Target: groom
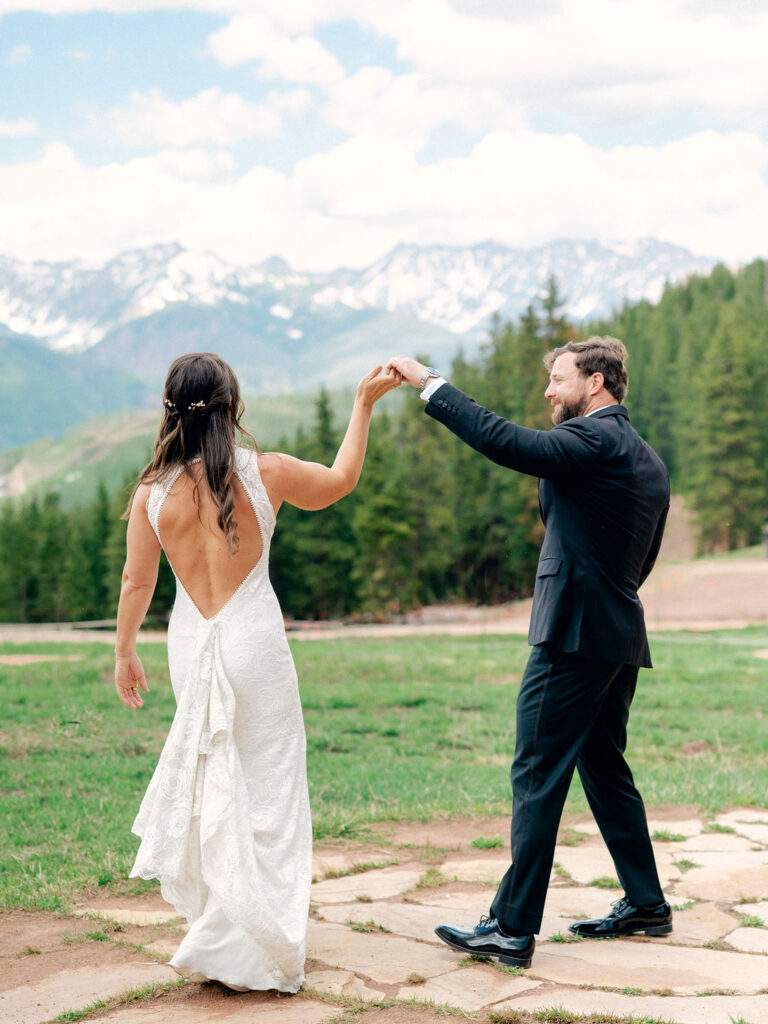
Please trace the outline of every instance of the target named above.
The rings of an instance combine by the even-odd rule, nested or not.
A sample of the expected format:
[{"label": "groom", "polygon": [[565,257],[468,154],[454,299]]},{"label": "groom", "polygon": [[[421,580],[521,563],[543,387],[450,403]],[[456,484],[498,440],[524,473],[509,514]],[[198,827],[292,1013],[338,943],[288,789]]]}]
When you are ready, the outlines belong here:
[{"label": "groom", "polygon": [[642,801],[624,757],[627,721],[640,666],[651,667],[643,610],[637,592],[658,555],[669,503],[669,478],[663,463],[632,427],[622,401],[627,391],[626,348],[617,339],[596,337],[553,350],[545,360],[551,375],[545,395],[552,405],[554,430],[542,431],[523,428],[483,408],[428,367],[410,358],[394,357],[388,365],[422,393],[427,412],[481,454],[503,466],[540,478],[539,501],[546,532],[536,575],[529,639],[532,648],[517,699],[516,747],[511,772],[513,795],[511,862],[486,916],[474,928],[437,927],[438,937],[458,951],[529,967],[541,922],[560,818],[574,769],[578,770],[589,804],[615,864],[625,895],[604,918],[577,922],[569,927],[577,935],[599,937],[633,934],[660,935],[672,932],[671,910],[661,891]]}]

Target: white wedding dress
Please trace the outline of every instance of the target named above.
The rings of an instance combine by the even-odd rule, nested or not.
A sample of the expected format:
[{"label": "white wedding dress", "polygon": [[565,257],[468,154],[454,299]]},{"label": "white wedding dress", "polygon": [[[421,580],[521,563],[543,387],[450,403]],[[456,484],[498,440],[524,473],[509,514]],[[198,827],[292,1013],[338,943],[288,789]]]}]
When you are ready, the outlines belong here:
[{"label": "white wedding dress", "polygon": [[[222,608],[209,619],[202,615],[178,578],[176,598],[168,630],[168,657],[177,710],[161,756],[132,829],[142,839],[131,876],[160,879],[162,895],[190,922],[190,928],[170,964],[190,980],[215,979],[235,989],[274,989],[295,993],[302,985],[311,874],[311,826],[305,764],[305,735],[295,670],[285,634],[282,614],[268,576],[269,545],[276,518],[260,476],[257,454],[237,448],[235,472],[249,498],[262,535],[262,556]],[[159,539],[158,520],[164,500],[182,468],[153,484],[147,504],[148,518]]]}]

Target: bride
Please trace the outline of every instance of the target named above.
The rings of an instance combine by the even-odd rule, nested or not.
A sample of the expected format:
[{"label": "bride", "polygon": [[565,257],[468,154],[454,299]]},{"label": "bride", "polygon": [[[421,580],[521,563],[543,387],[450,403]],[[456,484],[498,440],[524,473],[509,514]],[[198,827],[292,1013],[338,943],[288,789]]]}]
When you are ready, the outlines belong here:
[{"label": "bride", "polygon": [[271,989],[295,993],[302,984],[311,873],[311,825],[306,781],[304,728],[295,671],[284,630],[282,615],[268,576],[269,544],[282,501],[309,510],[326,507],[354,490],[361,473],[373,404],[401,382],[397,373],[382,375],[380,365],[360,381],[346,434],[331,468],[277,453],[263,453],[235,445],[243,409],[237,380],[231,368],[215,353],[196,353],[180,357],[170,366],[163,394],[164,412],[152,458],[141,474],[128,506],[127,552],[118,611],[115,681],[119,697],[129,709],[141,708],[148,687],[136,647],[137,634],[155,589],[161,547],[173,570],[178,588],[168,630],[168,662],[177,708],[167,739],[133,827],[141,842],[131,876],[160,879],[162,895],[188,920],[190,927],[170,965],[191,981],[217,980],[236,990]]}]

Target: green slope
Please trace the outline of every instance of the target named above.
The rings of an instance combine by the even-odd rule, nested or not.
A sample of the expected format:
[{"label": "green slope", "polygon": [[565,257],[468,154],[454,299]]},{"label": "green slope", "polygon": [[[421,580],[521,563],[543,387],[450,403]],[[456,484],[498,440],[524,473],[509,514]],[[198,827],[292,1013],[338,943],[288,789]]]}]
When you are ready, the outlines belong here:
[{"label": "green slope", "polygon": [[[94,496],[101,480],[111,492],[148,460],[160,418],[160,411],[137,411],[95,417],[79,424],[58,439],[44,438],[0,453],[0,498],[15,499],[57,490],[65,507],[74,507],[87,502]],[[289,448],[299,426],[311,429],[315,413],[315,396],[308,394],[268,396],[245,393],[245,423],[264,451],[279,446]],[[341,425],[350,411],[353,399],[353,390],[347,389],[329,393],[336,423]],[[396,392],[386,400],[390,411],[402,401]]]},{"label": "green slope", "polygon": [[58,437],[69,428],[89,417],[117,409],[146,407],[153,396],[143,383],[126,371],[88,365],[81,354],[64,355],[50,350],[31,339],[11,332],[0,327],[0,449],[22,444],[46,434]]}]

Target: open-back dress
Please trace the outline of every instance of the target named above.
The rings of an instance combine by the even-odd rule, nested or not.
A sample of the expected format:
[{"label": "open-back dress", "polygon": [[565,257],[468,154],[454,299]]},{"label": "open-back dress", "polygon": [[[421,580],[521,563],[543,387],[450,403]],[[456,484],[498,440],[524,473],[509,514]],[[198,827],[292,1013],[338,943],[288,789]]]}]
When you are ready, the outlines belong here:
[{"label": "open-back dress", "polygon": [[[191,980],[215,979],[235,989],[275,989],[295,993],[302,983],[311,873],[311,827],[306,778],[304,728],[295,670],[286,638],[282,614],[268,576],[269,546],[276,518],[259,473],[257,453],[236,449],[235,472],[250,502],[262,536],[262,556],[214,616],[204,617],[177,576],[175,602],[168,630],[168,659],[177,710],[158,763],[132,829],[142,839],[131,876],[160,879],[162,895],[189,921],[190,928],[170,964]],[[152,485],[147,504],[148,518],[162,546],[158,523],[163,502],[184,468],[180,466]]]}]

